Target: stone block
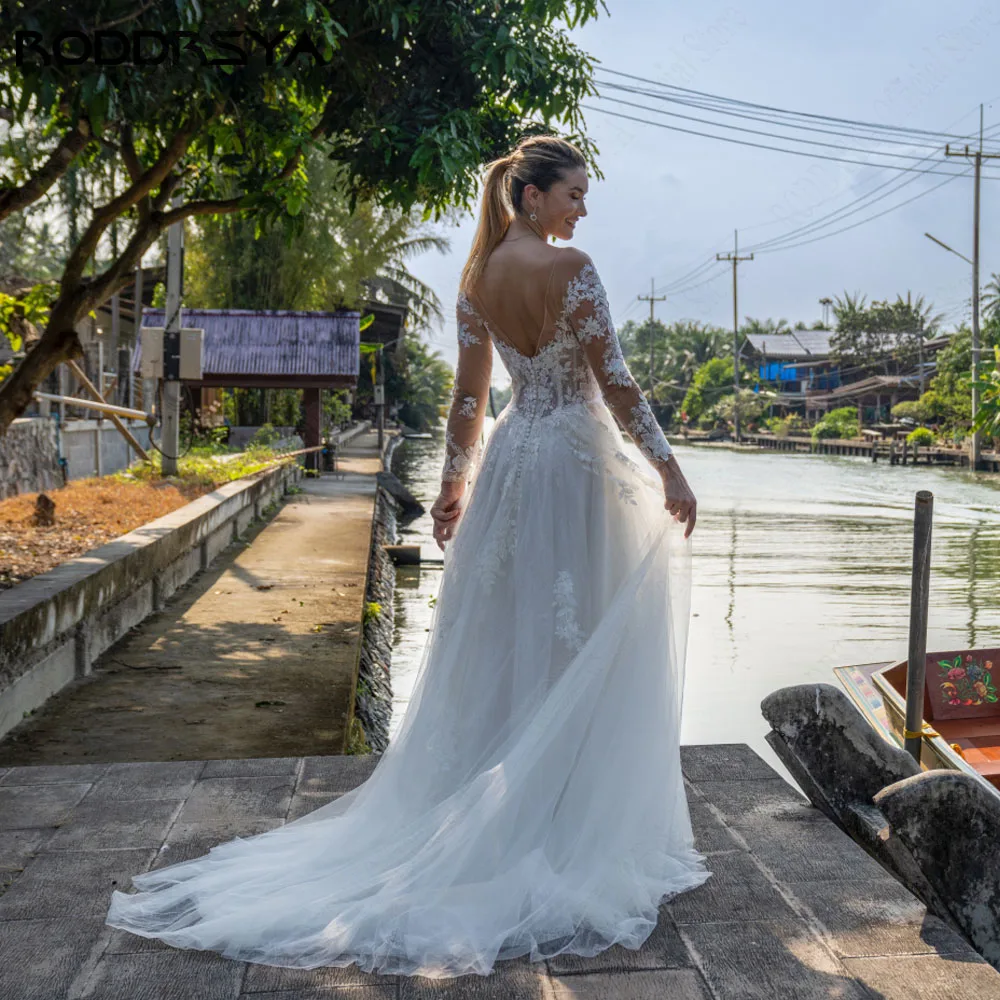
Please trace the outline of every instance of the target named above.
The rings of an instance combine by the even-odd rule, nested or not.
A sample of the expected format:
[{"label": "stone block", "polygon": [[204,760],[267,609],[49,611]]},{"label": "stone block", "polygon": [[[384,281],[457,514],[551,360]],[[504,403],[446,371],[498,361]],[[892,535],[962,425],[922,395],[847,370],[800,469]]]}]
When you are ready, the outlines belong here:
[{"label": "stone block", "polygon": [[396,985],[363,985],[361,986],[350,986],[319,988],[307,988],[299,990],[261,993],[240,993],[241,1000],[396,1000],[399,996]]},{"label": "stone block", "polygon": [[200,561],[204,569],[216,559],[216,557],[222,552],[233,542],[233,529],[231,521],[227,521],[225,524],[211,532],[202,543],[204,547],[204,554]]},{"label": "stone block", "polygon": [[363,755],[343,755],[315,756],[305,758],[302,774],[296,790],[300,792],[309,791],[313,792],[342,793],[351,790],[364,782],[371,775],[380,759],[380,755],[373,754]]},{"label": "stone block", "polygon": [[400,983],[399,1000],[547,1000],[550,987],[544,963],[531,963],[525,958],[497,963],[493,971],[488,976],[468,975],[444,979],[431,979],[423,977],[401,977]]},{"label": "stone block", "polygon": [[858,983],[802,922],[790,920],[744,921],[689,924],[681,928],[682,935],[698,956],[700,969],[716,997],[737,1000],[830,1000],[872,1000],[872,995]]},{"label": "stone block", "polygon": [[242,994],[258,998],[261,993],[281,993],[290,998],[308,990],[331,990],[350,987],[371,986],[395,990],[399,976],[383,976],[362,971],[355,965],[343,967],[324,967],[311,969],[284,968],[257,964],[249,964],[242,985]]},{"label": "stone block", "polygon": [[886,787],[875,796],[875,804],[889,820],[889,845],[906,854],[929,885],[933,896],[943,901],[932,908],[941,916],[952,919],[980,955],[1000,968],[1000,852],[996,847],[996,832],[1000,825],[1000,798],[995,789],[980,778],[957,771],[933,770],[916,775]]},{"label": "stone block", "polygon": [[47,699],[74,680],[77,672],[75,639],[71,638],[63,642],[0,691],[0,738],[23,721],[25,714],[35,710],[45,703]]},{"label": "stone block", "polygon": [[254,518],[254,513],[253,506],[251,505],[240,510],[235,516],[234,522],[235,526],[234,530],[237,537],[242,536],[249,528]]},{"label": "stone block", "polygon": [[10,768],[0,781],[0,786],[9,785],[33,785],[67,783],[76,784],[95,782],[105,774],[109,764],[96,764],[47,765],[15,766]]},{"label": "stone block", "polygon": [[88,802],[99,801],[117,801],[143,799],[185,799],[190,793],[205,766],[201,761],[172,761],[168,762],[115,763],[108,766],[106,773],[97,781],[88,797]]},{"label": "stone block", "polygon": [[293,795],[286,818],[286,822],[290,822],[310,813],[331,801],[340,797],[340,793],[304,792]]},{"label": "stone block", "polygon": [[158,800],[92,801],[86,800],[75,808],[47,845],[49,851],[61,850],[84,851],[118,849],[125,845],[131,848],[159,848],[178,809],[178,803],[173,800]]},{"label": "stone block", "polygon": [[705,855],[742,849],[742,846],[733,833],[712,810],[706,800],[693,796],[689,796],[689,809],[695,840],[695,847]]},{"label": "stone block", "polygon": [[924,954],[965,955],[977,961],[978,957],[967,942],[935,916],[927,913],[926,907],[905,888],[889,876],[869,882],[809,882],[796,884],[793,888],[795,897],[804,904],[826,931],[829,942],[835,953],[842,958]]},{"label": "stone block", "polygon": [[153,585],[151,580],[136,589],[123,599],[92,619],[85,627],[84,666],[85,672],[89,673],[91,664],[133,627],[141,622],[154,610],[153,601]]},{"label": "stone block", "polygon": [[737,831],[750,827],[771,827],[776,821],[791,822],[810,822],[827,823],[826,819],[821,812],[813,807],[783,779],[776,778],[765,781],[751,781],[747,780],[699,782],[696,787],[699,793],[709,802],[719,810],[725,823]]},{"label": "stone block", "polygon": [[300,759],[292,757],[284,758],[262,758],[210,760],[206,762],[201,778],[236,777],[256,777],[282,775],[295,775]]},{"label": "stone block", "polygon": [[155,951],[118,954],[105,954],[97,966],[87,990],[87,1000],[190,1000],[204,997],[213,1000],[235,1000],[240,993],[240,982],[245,965],[214,954],[188,950],[171,949],[166,951]]},{"label": "stone block", "polygon": [[983,961],[975,962],[962,958],[939,958],[932,956],[891,956],[893,957],[847,959],[844,964],[851,974],[881,1000],[995,1000],[1000,997],[1000,974]]},{"label": "stone block", "polygon": [[259,777],[231,777],[203,778],[199,780],[185,802],[176,820],[179,825],[215,824],[220,820],[235,822],[264,819],[283,820],[287,812],[295,780],[293,775],[268,775]]},{"label": "stone block", "polygon": [[157,869],[206,854],[214,847],[239,837],[245,839],[264,833],[283,824],[283,819],[253,819],[243,818],[235,820],[223,817],[215,821],[192,824],[173,824],[152,868]]},{"label": "stone block", "polygon": [[0,996],[7,1000],[59,1000],[69,995],[69,988],[94,949],[105,929],[103,918],[70,918],[6,921],[0,924]]},{"label": "stone block", "polygon": [[777,889],[759,868],[750,855],[743,852],[713,855],[709,864],[712,875],[705,883],[678,896],[666,904],[669,913],[678,924],[758,918],[762,913],[777,918],[793,919],[795,915]]},{"label": "stone block", "polygon": [[769,780],[779,777],[770,765],[745,744],[684,745],[680,749],[683,774],[692,782],[747,780]]},{"label": "stone block", "polygon": [[52,827],[66,820],[91,787],[90,783],[54,783],[50,784],[23,786],[11,785],[0,786],[0,830],[8,830],[38,827]]},{"label": "stone block", "polygon": [[43,852],[33,859],[17,882],[0,899],[0,921],[52,918],[74,915],[105,915],[113,889],[123,890],[129,885],[132,874],[147,870],[155,852],[149,849],[124,849],[120,850]]},{"label": "stone block", "polygon": [[654,971],[638,971],[616,974],[601,973],[595,974],[553,977],[551,987],[553,1000],[711,1000],[711,996],[700,974],[692,968]]},{"label": "stone block", "polygon": [[194,548],[186,552],[169,564],[159,575],[157,579],[157,597],[160,607],[176,593],[178,589],[190,580],[200,569],[200,554],[198,549]]},{"label": "stone block", "polygon": [[623,973],[641,970],[670,969],[693,966],[691,958],[669,913],[668,905],[664,904],[660,908],[657,926],[639,949],[630,949],[617,945],[591,957],[567,954],[557,955],[547,960],[549,971],[554,975],[586,973]]}]

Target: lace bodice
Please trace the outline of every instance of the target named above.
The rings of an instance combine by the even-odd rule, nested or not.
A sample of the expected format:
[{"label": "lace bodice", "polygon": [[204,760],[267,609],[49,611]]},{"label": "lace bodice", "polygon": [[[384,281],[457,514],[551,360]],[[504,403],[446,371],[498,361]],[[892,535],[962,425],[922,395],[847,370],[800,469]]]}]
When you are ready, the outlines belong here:
[{"label": "lace bodice", "polygon": [[554,329],[550,338],[530,356],[519,351],[492,328],[464,293],[459,296],[457,307],[459,354],[453,398],[446,429],[446,459],[442,477],[445,482],[470,481],[476,465],[489,390],[494,344],[512,380],[512,412],[540,418],[572,405],[599,405],[602,399],[625,427],[645,457],[660,470],[672,452],[645,397],[628,368],[612,322],[606,294],[593,263],[582,254],[582,263],[566,280]]}]

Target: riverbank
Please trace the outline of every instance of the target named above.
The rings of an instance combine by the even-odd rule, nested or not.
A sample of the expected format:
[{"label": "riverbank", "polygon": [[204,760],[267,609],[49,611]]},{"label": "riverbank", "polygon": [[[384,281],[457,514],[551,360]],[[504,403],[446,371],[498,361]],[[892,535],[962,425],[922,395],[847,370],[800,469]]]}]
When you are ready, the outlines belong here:
[{"label": "riverbank", "polygon": [[538,963],[518,960],[499,963],[492,975],[437,982],[417,977],[377,976],[351,968],[285,969],[226,960],[212,953],[181,951],[103,925],[112,889],[128,890],[131,875],[206,853],[215,844],[277,828],[354,788],[370,775],[379,757],[317,757],[0,769],[0,868],[8,873],[5,893],[0,882],[0,995],[7,997],[155,997],[167,1000],[210,997],[303,999],[334,995],[422,1000],[441,996],[547,1000],[627,1000],[777,997],[987,1000],[1000,995],[1000,975],[747,747],[733,744],[681,748],[695,838],[713,874],[706,884],[661,906],[657,928],[639,951],[615,947],[591,958],[565,956]]},{"label": "riverbank", "polygon": [[0,741],[0,765],[11,765],[290,756],[343,751],[361,639],[365,582],[380,456],[374,432],[367,432],[338,451],[339,474],[304,479],[269,522],[258,524],[244,541],[231,546],[159,611],[143,621],[95,662],[92,675],[74,680]]},{"label": "riverbank", "polygon": [[[937,446],[917,446],[877,438],[869,439],[821,439],[814,441],[811,437],[791,435],[780,437],[775,434],[743,434],[740,443],[728,438],[718,439],[688,436],[676,439],[691,446],[744,451],[770,451],[869,458],[872,462],[883,461],[891,465],[939,465],[970,468],[969,453],[965,448]],[[1000,473],[1000,452],[985,450],[981,452],[978,471]]]}]

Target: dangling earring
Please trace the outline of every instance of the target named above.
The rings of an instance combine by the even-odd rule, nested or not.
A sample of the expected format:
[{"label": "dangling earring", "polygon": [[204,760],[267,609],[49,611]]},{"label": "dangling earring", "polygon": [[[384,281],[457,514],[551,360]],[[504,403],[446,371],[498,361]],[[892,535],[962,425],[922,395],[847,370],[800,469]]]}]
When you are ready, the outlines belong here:
[{"label": "dangling earring", "polygon": [[535,212],[531,212],[529,216],[529,219],[534,222],[537,222],[537,216]]}]

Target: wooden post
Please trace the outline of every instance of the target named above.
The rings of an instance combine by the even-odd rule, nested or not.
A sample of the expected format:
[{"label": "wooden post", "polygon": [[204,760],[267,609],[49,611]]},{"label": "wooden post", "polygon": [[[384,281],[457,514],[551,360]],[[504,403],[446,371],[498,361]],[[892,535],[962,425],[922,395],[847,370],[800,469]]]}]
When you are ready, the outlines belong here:
[{"label": "wooden post", "polygon": [[915,501],[909,637],[907,663],[906,710],[904,733],[906,751],[920,764],[921,757],[926,659],[926,647],[929,601],[929,590],[933,504],[933,493],[918,490]]},{"label": "wooden post", "polygon": [[[306,388],[304,392],[305,432],[305,447],[310,448],[319,446],[322,442],[322,411],[321,390],[317,388]],[[318,453],[309,453],[306,462],[307,467],[311,469],[321,469],[321,460]]]},{"label": "wooden post", "polygon": [[[116,427],[146,463],[150,461],[148,454],[135,437],[115,414],[110,414],[112,420]],[[86,374],[74,361],[70,360],[66,363],[83,385],[97,401],[104,402],[103,398]]]}]

